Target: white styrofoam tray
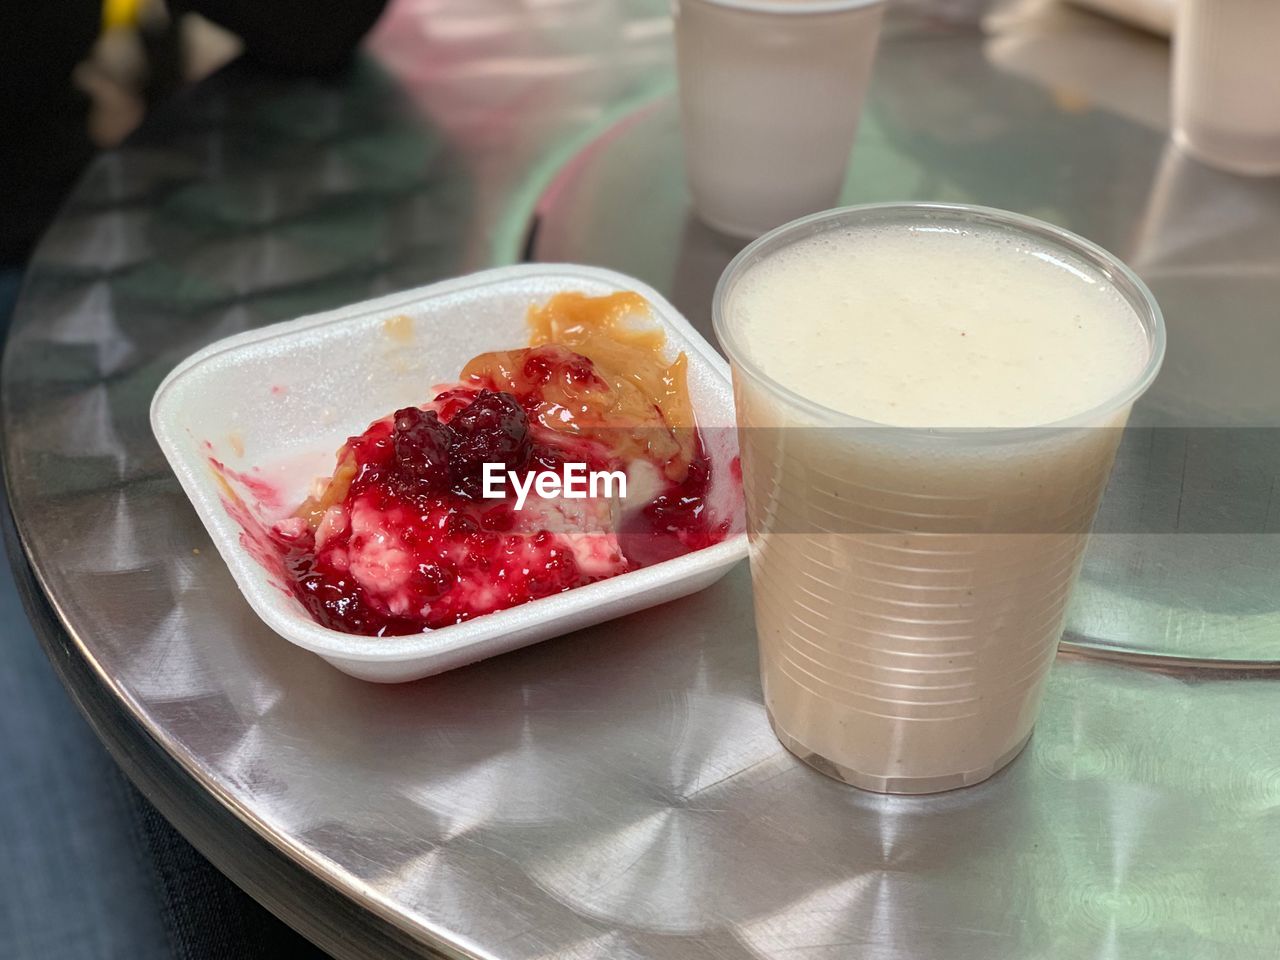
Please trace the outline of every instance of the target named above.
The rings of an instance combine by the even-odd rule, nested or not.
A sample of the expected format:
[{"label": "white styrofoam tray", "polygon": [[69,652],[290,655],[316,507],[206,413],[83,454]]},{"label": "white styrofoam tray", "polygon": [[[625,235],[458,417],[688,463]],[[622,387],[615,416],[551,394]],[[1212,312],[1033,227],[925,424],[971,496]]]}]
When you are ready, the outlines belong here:
[{"label": "white styrofoam tray", "polygon": [[[314,652],[348,674],[371,681],[400,682],[437,673],[683,596],[709,586],[745,555],[740,494],[729,479],[736,450],[731,382],[727,364],[675,308],[649,286],[614,271],[574,265],[521,265],[490,270],[244,333],[214,343],[180,363],[159,386],[151,404],[151,426],[164,452],[244,596],[263,621],[287,640]],[[455,380],[463,365],[477,353],[527,344],[527,307],[568,289],[595,295],[634,289],[650,302],[653,321],[664,328],[671,357],[681,350],[687,355],[689,392],[716,476],[708,503],[713,516],[734,515],[734,533],[722,543],[665,562],[459,624],[408,636],[381,638],[350,635],[318,625],[275,574],[255,558],[248,527],[264,529],[302,500],[314,478],[332,472],[335,452],[347,438],[394,409],[428,400],[432,385]],[[227,500],[228,486],[241,501]]]}]

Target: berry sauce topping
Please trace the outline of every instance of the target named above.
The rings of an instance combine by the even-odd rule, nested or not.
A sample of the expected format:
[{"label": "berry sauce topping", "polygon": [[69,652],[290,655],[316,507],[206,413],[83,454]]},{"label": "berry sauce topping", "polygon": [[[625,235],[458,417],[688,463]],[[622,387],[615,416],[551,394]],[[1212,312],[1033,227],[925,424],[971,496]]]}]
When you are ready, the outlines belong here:
[{"label": "berry sauce topping", "polygon": [[451,418],[447,429],[454,433],[449,452],[454,481],[459,492],[474,496],[479,490],[483,465],[488,462],[501,464],[504,471],[525,472],[533,453],[528,418],[518,399],[513,394],[482,389],[475,399]]},{"label": "berry sauce topping", "polygon": [[[683,356],[670,365],[660,357],[661,337],[629,343],[618,318],[637,309],[631,295],[596,298],[562,294],[534,312],[544,327],[565,315],[572,319],[557,341],[476,357],[457,384],[438,389],[429,404],[397,410],[345,443],[335,470],[289,519],[278,522],[271,532],[295,596],[321,625],[354,634],[392,636],[441,627],[561,592],[714,544],[729,533],[729,519],[711,518],[707,502],[713,470],[692,420],[683,378]],[[569,463],[630,474],[645,463],[657,488],[645,501],[623,503],[603,496],[584,499],[531,496],[519,510],[510,488],[503,499],[483,497],[483,465],[489,462],[527,483],[530,471],[559,471]]]}]

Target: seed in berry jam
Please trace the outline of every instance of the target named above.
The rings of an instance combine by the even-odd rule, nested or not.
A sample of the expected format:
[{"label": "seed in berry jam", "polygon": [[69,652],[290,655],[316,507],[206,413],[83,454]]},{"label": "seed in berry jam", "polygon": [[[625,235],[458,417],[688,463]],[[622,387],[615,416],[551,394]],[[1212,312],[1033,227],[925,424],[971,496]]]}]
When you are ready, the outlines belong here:
[{"label": "seed in berry jam", "polygon": [[468,534],[481,529],[475,519],[465,513],[455,512],[449,515],[447,522],[448,535],[460,539]]},{"label": "seed in berry jam", "polygon": [[483,531],[477,531],[467,535],[464,539],[465,545],[473,551],[481,555],[491,555],[500,543],[499,536],[493,532]]},{"label": "seed in berry jam", "polygon": [[507,393],[482,390],[472,402],[453,416],[449,423],[453,436],[450,454],[454,482],[463,491],[474,496],[478,489],[484,463],[501,463],[504,471],[523,471],[528,466],[532,449],[527,415],[514,396]]},{"label": "seed in berry jam", "polygon": [[424,562],[419,564],[410,579],[415,596],[415,601],[432,602],[444,596],[456,584],[456,574],[451,567],[447,568],[438,563]]},{"label": "seed in berry jam", "polygon": [[515,517],[512,509],[507,503],[500,503],[480,515],[479,521],[482,528],[488,530],[503,532],[511,530],[515,524]]},{"label": "seed in berry jam", "polygon": [[534,384],[545,384],[552,378],[552,364],[544,355],[530,351],[522,368],[524,376]]},{"label": "seed in berry jam", "polygon": [[587,358],[575,355],[566,365],[568,377],[572,382],[580,384],[593,383],[599,379],[595,374],[593,366]]},{"label": "seed in berry jam", "polygon": [[449,463],[451,432],[449,427],[441,423],[435,411],[424,411],[416,407],[406,407],[394,413],[393,443],[398,474],[412,492],[435,493],[447,490],[449,479]]}]

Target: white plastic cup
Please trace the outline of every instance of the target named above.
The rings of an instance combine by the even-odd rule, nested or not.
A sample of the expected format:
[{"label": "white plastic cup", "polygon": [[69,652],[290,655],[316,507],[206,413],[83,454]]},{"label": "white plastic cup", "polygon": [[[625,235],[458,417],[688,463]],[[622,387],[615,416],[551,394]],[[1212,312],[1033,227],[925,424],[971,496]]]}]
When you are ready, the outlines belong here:
[{"label": "white plastic cup", "polygon": [[835,204],[842,186],[872,66],[884,8],[884,0],[673,0],[686,173],[696,213],[709,225],[732,236],[753,237],[800,216]]},{"label": "white plastic cup", "polygon": [[1174,36],[1173,111],[1175,141],[1195,157],[1213,166],[1245,175],[1280,175],[1280,35],[1280,3],[1275,0],[1179,0]]},{"label": "white plastic cup", "polygon": [[[746,247],[725,270],[713,300],[713,326],[732,365],[763,695],[770,722],[783,746],[825,774],[862,788],[885,793],[932,793],[982,782],[1012,760],[1031,735],[1091,526],[1132,404],[1153,382],[1164,354],[1164,326],[1158,304],[1136,275],[1103,249],[1054,226],[1003,211],[949,204],[874,204],[811,215],[772,232]],[[799,240],[853,226],[925,226],[999,231],[1078,265],[1083,283],[1108,283],[1133,307],[1146,335],[1149,353],[1140,374],[1097,407],[1049,425],[997,429],[940,429],[885,427],[820,405],[770,378],[755,364],[734,299],[739,283],[753,268]],[[803,308],[779,321],[798,338],[806,335]]]}]

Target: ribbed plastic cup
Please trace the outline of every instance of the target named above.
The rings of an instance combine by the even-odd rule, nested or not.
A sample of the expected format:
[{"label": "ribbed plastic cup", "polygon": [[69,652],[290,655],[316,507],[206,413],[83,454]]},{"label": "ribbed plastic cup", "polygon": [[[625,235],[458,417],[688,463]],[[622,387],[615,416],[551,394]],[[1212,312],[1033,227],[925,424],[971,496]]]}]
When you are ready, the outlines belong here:
[{"label": "ribbed plastic cup", "polygon": [[1280,175],[1280,60],[1276,59],[1280,36],[1280,4],[1273,0],[1179,0],[1174,37],[1173,99],[1174,139],[1191,154],[1212,166],[1247,175]]},{"label": "ribbed plastic cup", "polygon": [[686,173],[694,207],[700,218],[720,231],[751,238],[801,215],[821,210],[836,202],[842,186],[872,66],[884,8],[882,0],[673,0]]},{"label": "ribbed plastic cup", "polygon": [[[764,700],[775,734],[790,751],[826,774],[867,790],[908,794],[936,792],[982,782],[1013,759],[1029,739],[1088,536],[1132,404],[1152,383],[1164,355],[1164,325],[1158,306],[1144,284],[1118,260],[1092,243],[1045,223],[1002,211],[956,205],[888,204],[832,210],[787,224],[749,245],[727,268],[714,295],[715,332],[732,363]],[[851,226],[926,226],[998,230],[1077,267],[1083,282],[1111,284],[1132,307],[1146,333],[1149,355],[1141,373],[1104,403],[1067,420],[1039,426],[991,429],[935,429],[887,427],[817,404],[766,376],[754,361],[733,304],[738,283],[759,264],[802,238]],[[794,315],[777,318],[799,337],[805,336],[807,316],[799,304]]]}]

